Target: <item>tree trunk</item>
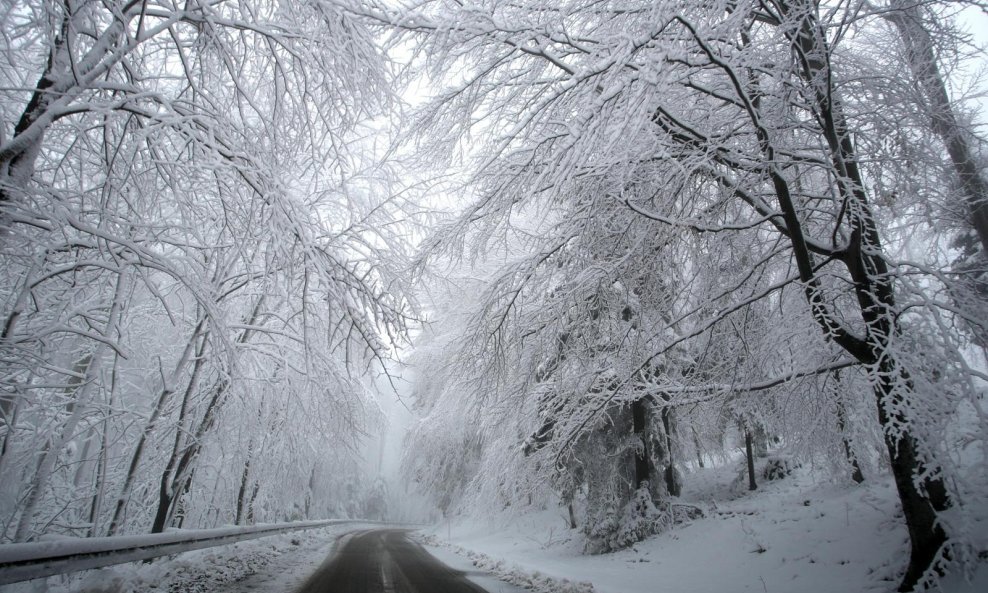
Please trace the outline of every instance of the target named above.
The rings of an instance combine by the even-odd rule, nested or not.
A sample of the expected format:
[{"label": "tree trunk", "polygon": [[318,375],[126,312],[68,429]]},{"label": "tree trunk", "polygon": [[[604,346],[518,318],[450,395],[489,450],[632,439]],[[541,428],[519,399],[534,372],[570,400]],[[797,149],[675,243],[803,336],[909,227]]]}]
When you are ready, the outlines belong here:
[{"label": "tree trunk", "polygon": [[48,439],[39,454],[40,456],[32,482],[28,486],[28,493],[23,504],[14,537],[15,542],[26,542],[31,536],[30,530],[58,458],[63,447],[73,438],[76,426],[80,420],[84,411],[88,392],[93,380],[98,361],[94,359],[93,353],[85,353],[75,364],[73,370],[76,374],[70,378],[69,385],[65,390],[71,398],[67,407],[70,412],[69,417],[60,429],[57,438],[53,435]]},{"label": "tree trunk", "polygon": [[702,469],[705,467],[704,462],[704,455],[702,446],[698,435],[696,431],[695,427],[691,427],[693,442],[695,448],[697,460],[698,467]]},{"label": "tree trunk", "polygon": [[833,376],[835,380],[835,400],[837,412],[837,418],[838,430],[841,435],[842,443],[845,455],[852,468],[852,473],[851,477],[854,482],[859,484],[864,481],[864,477],[856,457],[853,451],[850,440],[847,433],[847,413],[843,395],[840,390],[840,371],[834,371]]},{"label": "tree trunk", "polygon": [[253,440],[252,438],[247,447],[247,455],[242,473],[238,492],[236,513],[235,522],[236,525],[241,525],[246,511],[247,499],[247,492],[249,484],[249,478],[253,445]]},{"label": "tree trunk", "polygon": [[[98,531],[99,516],[101,511],[105,492],[107,458],[109,454],[109,411],[104,413],[99,456],[94,484],[94,492],[91,500],[90,511],[88,537],[95,537]],[[111,381],[107,407],[110,411],[114,408],[117,377],[117,366],[120,355],[116,354],[111,375]]]},{"label": "tree trunk", "polygon": [[175,496],[168,519],[169,522],[174,522],[175,526],[182,529],[187,516],[185,505],[186,498],[189,493],[196,474],[194,466],[183,479],[183,481],[179,482],[180,487],[175,489],[177,493]]},{"label": "tree trunk", "polygon": [[124,482],[114,508],[114,512],[107,533],[108,537],[116,535],[122,527],[131,488],[135,479],[140,462],[143,456],[145,446],[156,426],[161,413],[170,396],[174,392],[166,386],[160,393],[157,399],[151,415],[133,451]]},{"label": "tree trunk", "polygon": [[931,129],[944,143],[963,195],[963,205],[968,213],[968,219],[980,246],[979,251],[974,244],[962,245],[962,253],[954,265],[956,286],[948,287],[952,297],[961,310],[969,311],[967,324],[977,344],[984,350],[988,350],[988,321],[985,317],[984,308],[988,302],[988,216],[988,181],[981,172],[977,151],[971,149],[972,131],[959,124],[952,105],[937,61],[932,38],[924,23],[920,5],[914,0],[891,0],[891,9],[884,16],[897,30],[906,51],[906,60],[920,88],[929,117]]},{"label": "tree trunk", "polygon": [[[9,396],[9,411],[5,410],[2,412],[4,423],[3,427],[4,431],[3,438],[0,442],[0,476],[2,476],[13,437],[17,421],[17,417],[19,409],[19,403],[22,399],[17,395]],[[3,399],[7,399],[6,395]],[[4,403],[1,399],[0,403]]]},{"label": "tree trunk", "polygon": [[252,525],[256,523],[255,514],[255,504],[259,491],[260,483],[255,481],[253,485],[250,497],[247,506],[247,524]]},{"label": "tree trunk", "polygon": [[748,480],[748,487],[749,491],[753,491],[757,489],[753,448],[753,438],[751,433],[746,427],[744,430],[745,446]]},{"label": "tree trunk", "polygon": [[[30,295],[32,282],[33,267],[25,276],[25,281],[12,308],[4,323],[3,329],[0,333],[0,344],[12,341],[19,320]],[[13,432],[18,404],[21,400],[16,390],[9,392],[5,390],[0,396],[0,420],[5,431],[2,449],[5,453],[8,448],[8,442]],[[0,456],[0,470],[4,460],[4,456]]]},{"label": "tree trunk", "polygon": [[[898,591],[904,592],[913,591],[926,571],[931,568],[939,572],[942,568],[936,564],[937,558],[948,538],[938,520],[938,514],[946,511],[952,506],[942,477],[932,477],[926,472],[927,464],[919,458],[917,442],[911,432],[904,430],[893,432],[892,426],[908,426],[908,420],[901,415],[903,395],[896,391],[895,376],[900,376],[899,382],[912,383],[903,370],[894,367],[893,361],[886,359],[880,363],[879,382],[875,389],[878,394],[878,412],[880,421],[885,430],[884,439],[890,454],[892,471],[910,537],[911,552],[909,566]],[[916,480],[917,474],[923,476],[923,480]]]},{"label": "tree trunk", "polygon": [[673,446],[672,433],[673,429],[672,408],[667,406],[662,408],[661,415],[665,437],[665,444],[667,456],[666,463],[664,470],[664,479],[667,490],[670,496],[677,497],[681,495],[682,485],[676,473],[673,450]]},{"label": "tree trunk", "polygon": [[[194,430],[184,428],[189,408],[189,400],[197,385],[200,372],[205,360],[204,356],[207,345],[206,332],[201,337],[196,349],[196,357],[191,377],[183,398],[178,425],[179,429],[176,434],[171,455],[162,474],[159,485],[159,502],[152,528],[152,533],[161,532],[169,522],[174,514],[174,506],[180,496],[179,492],[188,491],[203,441],[213,426],[229,386],[229,381],[225,378],[219,379],[213,386],[201,420]],[[263,294],[255,303],[250,314],[244,321],[245,325],[251,326],[256,325],[265,301]],[[254,332],[249,329],[244,329],[236,340],[237,344],[246,344]]]},{"label": "tree trunk", "polygon": [[161,476],[159,486],[159,498],[158,505],[152,525],[151,533],[160,533],[164,531],[170,517],[173,504],[177,496],[176,487],[177,477],[176,472],[182,452],[181,448],[188,432],[187,421],[190,405],[191,396],[198,385],[198,378],[205,361],[204,355],[207,342],[206,334],[202,335],[197,346],[191,377],[184,393],[180,409],[176,432],[171,453]]},{"label": "tree trunk", "polygon": [[[144,14],[144,3],[131,2],[125,11],[115,11],[114,17],[96,37],[80,43],[69,37],[87,37],[89,33],[76,30],[71,21],[76,15],[85,14],[85,10],[75,10],[70,3],[65,3],[59,28],[52,42],[45,68],[13,129],[13,136],[7,142],[0,132],[0,206],[13,201],[14,195],[25,188],[33,175],[37,158],[42,149],[45,135],[53,122],[64,115],[69,107],[85,89],[108,71],[113,64],[123,60],[126,54],[118,44],[130,36],[132,19]],[[94,47],[78,56],[72,56],[73,48],[84,48],[90,41]],[[6,221],[0,220],[1,228]]]},{"label": "tree trunk", "polygon": [[173,385],[180,381],[206,323],[205,318],[200,318],[191,335],[187,341],[184,349],[171,374],[165,381],[153,408],[149,419],[135,446],[124,482],[117,500],[112,518],[107,532],[108,536],[116,535],[121,529],[130,492],[147,442],[152,435],[162,413],[170,397],[174,392]]},{"label": "tree trunk", "polygon": [[[3,470],[15,429],[20,403],[23,398],[17,387],[13,387],[0,393],[0,427],[3,431],[2,443],[0,443],[0,476],[4,475]],[[24,281],[5,321],[0,336],[0,345],[12,341],[20,319],[29,300],[31,294],[35,271],[41,268],[47,258],[47,253],[38,258],[23,276]],[[2,205],[2,195],[0,195],[0,205]]]},{"label": "tree trunk", "polygon": [[937,63],[932,38],[924,25],[919,3],[914,0],[891,0],[891,10],[885,13],[884,17],[894,24],[899,33],[906,51],[906,61],[923,92],[931,120],[932,129],[943,141],[958,178],[969,212],[971,224],[979,239],[983,254],[988,254],[988,184],[980,172],[977,158],[971,149],[968,140],[970,132],[958,124],[945,84]]},{"label": "tree trunk", "polygon": [[[931,568],[948,537],[936,520],[938,513],[947,510],[951,505],[942,476],[930,465],[935,461],[921,459],[917,453],[917,442],[910,428],[910,419],[903,415],[908,399],[915,396],[911,379],[887,347],[899,332],[893,285],[857,162],[856,154],[839,100],[829,85],[832,78],[827,58],[831,53],[817,16],[817,4],[806,0],[778,1],[783,16],[798,25],[786,30],[799,60],[805,82],[814,94],[814,108],[830,153],[834,172],[841,177],[836,187],[842,199],[849,205],[847,221],[851,228],[847,248],[839,256],[854,283],[854,291],[865,328],[865,337],[857,337],[836,318],[824,303],[811,253],[803,236],[802,223],[789,193],[788,183],[777,167],[772,167],[770,173],[793,247],[793,253],[813,316],[826,335],[867,367],[873,379],[873,389],[895,480],[911,542],[911,556],[899,591],[912,591],[926,570]],[[774,150],[769,139],[762,136],[768,162],[774,162]]]},{"label": "tree trunk", "polygon": [[648,487],[651,478],[650,465],[647,444],[647,423],[646,404],[644,399],[636,399],[632,404],[633,430],[638,442],[636,447],[634,463],[635,476],[635,489],[644,487]]},{"label": "tree trunk", "polygon": [[3,142],[5,136],[0,132],[0,143],[4,150],[0,151],[0,206],[12,200],[12,191],[22,191],[28,183],[34,172],[35,162],[42,146],[44,135],[48,125],[40,126],[35,125],[64,90],[58,88],[57,81],[64,77],[66,66],[70,67],[68,40],[70,15],[67,9],[64,14],[59,32],[54,39],[44,71],[36,84],[35,88],[13,130],[13,135],[9,142]]}]

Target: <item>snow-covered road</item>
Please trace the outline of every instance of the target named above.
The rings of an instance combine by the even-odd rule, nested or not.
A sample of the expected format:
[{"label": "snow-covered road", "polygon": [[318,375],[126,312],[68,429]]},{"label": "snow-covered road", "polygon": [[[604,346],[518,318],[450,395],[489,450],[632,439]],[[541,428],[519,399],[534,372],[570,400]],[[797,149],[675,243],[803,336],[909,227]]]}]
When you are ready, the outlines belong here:
[{"label": "snow-covered road", "polygon": [[137,562],[0,586],[0,593],[136,593],[151,590],[173,593],[383,593],[531,593],[476,570],[469,560],[442,549],[422,546],[408,537],[409,530],[396,527],[386,528],[365,524],[349,524],[271,536],[260,539],[185,553],[147,563]]},{"label": "snow-covered road", "polygon": [[297,593],[324,593],[328,591],[339,593],[485,593],[489,591],[521,591],[498,583],[494,589],[480,587],[474,579],[468,578],[467,573],[443,563],[416,542],[409,539],[406,530],[388,529],[374,529],[354,532],[340,538],[336,550],[318,570],[309,577]]}]

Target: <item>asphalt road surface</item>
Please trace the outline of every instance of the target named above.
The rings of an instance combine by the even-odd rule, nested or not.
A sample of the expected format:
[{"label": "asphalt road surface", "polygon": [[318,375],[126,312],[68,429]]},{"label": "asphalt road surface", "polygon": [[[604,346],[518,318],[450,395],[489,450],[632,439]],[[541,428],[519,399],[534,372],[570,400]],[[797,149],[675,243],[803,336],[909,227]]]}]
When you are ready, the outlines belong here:
[{"label": "asphalt road surface", "polygon": [[305,583],[297,593],[485,593],[484,589],[468,580],[463,573],[450,568],[437,560],[421,546],[406,537],[406,531],[389,529],[356,532],[342,536],[335,552]]}]

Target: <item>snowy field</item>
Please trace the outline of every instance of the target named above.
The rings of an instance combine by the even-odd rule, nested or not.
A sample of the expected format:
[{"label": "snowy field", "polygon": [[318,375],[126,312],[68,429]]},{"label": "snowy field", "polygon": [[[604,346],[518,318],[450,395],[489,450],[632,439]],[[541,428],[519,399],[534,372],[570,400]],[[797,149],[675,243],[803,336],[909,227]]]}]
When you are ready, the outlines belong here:
[{"label": "snowy field", "polygon": [[[763,483],[755,493],[741,492],[731,484],[737,474],[734,467],[701,470],[689,475],[683,500],[692,501],[705,510],[706,516],[613,554],[594,556],[582,555],[582,535],[568,529],[564,509],[549,510],[501,522],[496,527],[478,522],[454,522],[429,529],[426,539],[435,546],[470,558],[478,568],[491,571],[541,593],[661,593],[788,593],[883,592],[896,590],[907,558],[907,536],[890,478],[854,487],[815,483],[808,471],[800,470],[785,480]],[[983,562],[970,582],[956,575],[940,583],[940,590],[950,593],[982,593],[988,590],[988,570]],[[988,530],[983,523],[970,529],[984,540]]]}]

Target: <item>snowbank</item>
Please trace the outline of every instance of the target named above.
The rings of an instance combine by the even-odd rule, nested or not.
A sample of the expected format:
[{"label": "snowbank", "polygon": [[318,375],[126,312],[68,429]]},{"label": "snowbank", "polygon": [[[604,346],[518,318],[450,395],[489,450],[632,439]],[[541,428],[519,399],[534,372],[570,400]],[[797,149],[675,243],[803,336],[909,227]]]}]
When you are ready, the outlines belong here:
[{"label": "snowbank", "polygon": [[[815,483],[807,470],[796,470],[790,478],[762,484],[756,492],[738,494],[729,486],[734,477],[731,468],[704,469],[688,478],[694,486],[682,497],[704,509],[707,515],[626,549],[606,555],[584,556],[582,535],[568,528],[564,509],[547,510],[507,521],[497,526],[463,521],[440,525],[428,531],[433,538],[472,558],[477,566],[512,576],[509,581],[522,585],[516,574],[538,575],[543,579],[591,584],[595,593],[654,593],[659,590],[674,593],[832,593],[836,591],[895,591],[907,558],[907,536],[891,480],[877,480],[862,485],[840,486]],[[988,573],[983,562],[970,583],[957,574],[941,583],[941,589],[950,593],[988,592]],[[535,577],[532,591],[590,591],[590,587],[554,589],[539,586]]]},{"label": "snowbank", "polygon": [[239,543],[188,552],[147,563],[137,562],[14,584],[0,587],[0,593],[140,593],[151,591],[174,593],[239,593],[245,589],[245,581],[249,578],[252,589],[284,592],[293,590],[328,556],[338,535],[362,526],[360,524],[348,523],[324,528],[272,536]]}]

